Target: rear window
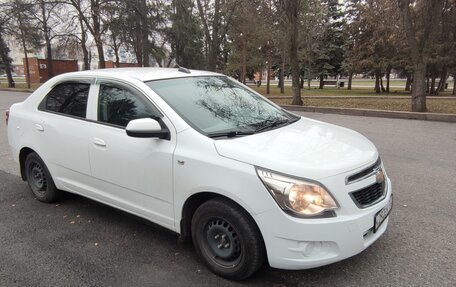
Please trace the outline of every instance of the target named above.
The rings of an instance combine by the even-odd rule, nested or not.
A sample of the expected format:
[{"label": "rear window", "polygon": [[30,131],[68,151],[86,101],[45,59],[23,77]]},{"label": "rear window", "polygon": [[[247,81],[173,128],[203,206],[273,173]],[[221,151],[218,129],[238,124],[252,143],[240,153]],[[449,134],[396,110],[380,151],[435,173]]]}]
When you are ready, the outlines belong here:
[{"label": "rear window", "polygon": [[86,116],[88,93],[89,95],[90,83],[76,83],[72,82],[70,83],[62,83],[54,87],[46,96],[40,105],[39,109],[42,110],[59,113],[67,115],[76,117],[85,118]]}]

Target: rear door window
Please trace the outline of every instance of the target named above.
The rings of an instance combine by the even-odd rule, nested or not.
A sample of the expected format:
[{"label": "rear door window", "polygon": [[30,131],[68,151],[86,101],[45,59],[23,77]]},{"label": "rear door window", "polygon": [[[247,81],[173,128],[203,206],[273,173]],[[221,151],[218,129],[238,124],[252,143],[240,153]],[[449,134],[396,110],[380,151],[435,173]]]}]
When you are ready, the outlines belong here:
[{"label": "rear door window", "polygon": [[84,118],[86,117],[87,107],[87,103],[90,87],[89,83],[70,82],[66,82],[57,85],[49,92],[41,103],[39,109],[41,110],[58,113],[75,117]]}]

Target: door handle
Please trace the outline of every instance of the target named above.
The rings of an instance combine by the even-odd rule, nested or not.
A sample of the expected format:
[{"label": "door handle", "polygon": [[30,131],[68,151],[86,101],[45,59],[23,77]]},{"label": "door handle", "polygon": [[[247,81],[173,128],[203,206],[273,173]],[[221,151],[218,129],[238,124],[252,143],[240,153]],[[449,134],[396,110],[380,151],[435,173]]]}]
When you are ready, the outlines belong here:
[{"label": "door handle", "polygon": [[106,144],[104,140],[97,138],[93,138],[92,140],[95,145],[102,147],[106,147]]},{"label": "door handle", "polygon": [[35,124],[35,129],[40,132],[44,132],[44,127],[43,126],[39,124]]}]

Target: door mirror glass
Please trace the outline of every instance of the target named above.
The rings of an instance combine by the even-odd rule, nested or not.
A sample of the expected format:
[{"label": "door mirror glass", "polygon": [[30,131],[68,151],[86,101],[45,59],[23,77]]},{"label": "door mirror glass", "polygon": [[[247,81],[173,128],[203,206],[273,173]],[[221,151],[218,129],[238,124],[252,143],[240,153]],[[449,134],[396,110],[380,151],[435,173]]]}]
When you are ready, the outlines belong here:
[{"label": "door mirror glass", "polygon": [[162,128],[160,124],[157,120],[150,118],[142,118],[140,119],[131,120],[126,127],[126,132],[128,136],[135,137],[149,138],[150,137],[157,137],[163,139],[169,139],[169,132],[166,128]]}]

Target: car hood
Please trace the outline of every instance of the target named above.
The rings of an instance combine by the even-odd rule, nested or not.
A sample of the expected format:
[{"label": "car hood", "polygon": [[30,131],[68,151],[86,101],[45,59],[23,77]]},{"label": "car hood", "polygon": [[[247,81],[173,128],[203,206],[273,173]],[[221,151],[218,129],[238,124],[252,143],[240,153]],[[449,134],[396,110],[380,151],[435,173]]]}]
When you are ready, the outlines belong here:
[{"label": "car hood", "polygon": [[272,130],[248,136],[213,141],[217,150],[221,156],[240,161],[260,167],[287,174],[316,180],[346,172],[373,162],[378,158],[378,152],[374,145],[366,138],[357,132],[341,127],[306,118],[302,118],[293,124]]}]

